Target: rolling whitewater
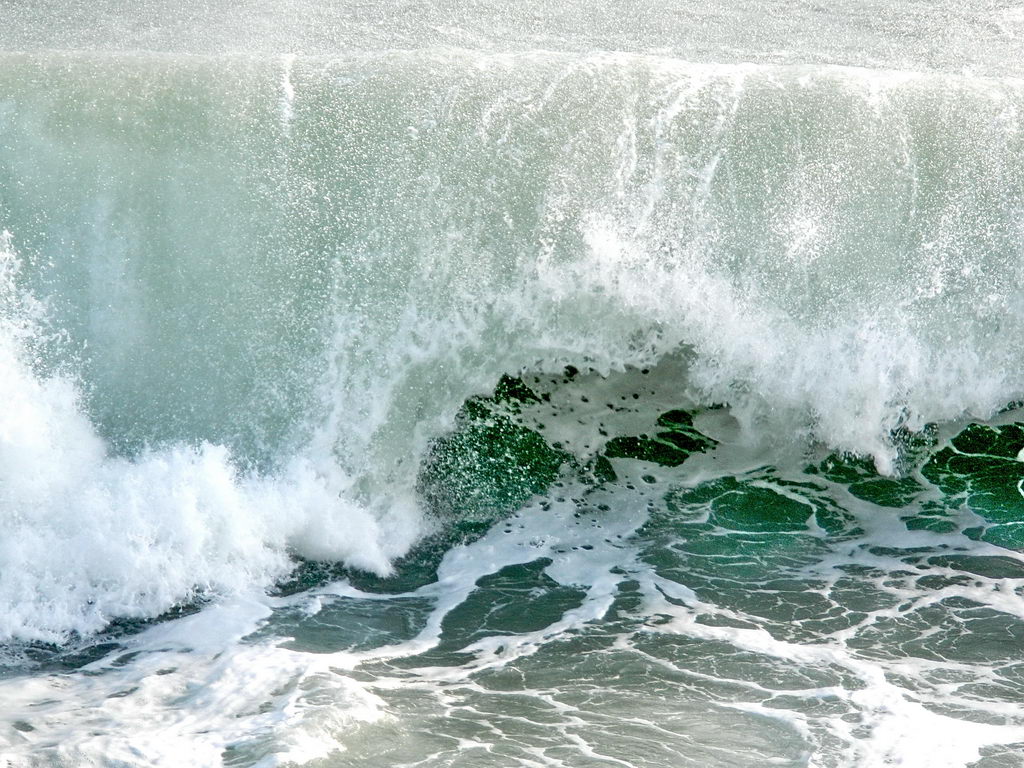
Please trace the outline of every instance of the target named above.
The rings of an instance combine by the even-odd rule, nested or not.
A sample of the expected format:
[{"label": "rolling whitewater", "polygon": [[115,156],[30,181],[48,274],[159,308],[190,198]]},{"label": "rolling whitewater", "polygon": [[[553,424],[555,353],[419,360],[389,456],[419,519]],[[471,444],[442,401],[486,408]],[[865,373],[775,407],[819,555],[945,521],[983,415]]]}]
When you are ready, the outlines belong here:
[{"label": "rolling whitewater", "polygon": [[663,768],[747,766],[1005,768],[1024,764],[1024,8],[1011,2],[683,3],[418,2],[0,0],[0,767]]}]

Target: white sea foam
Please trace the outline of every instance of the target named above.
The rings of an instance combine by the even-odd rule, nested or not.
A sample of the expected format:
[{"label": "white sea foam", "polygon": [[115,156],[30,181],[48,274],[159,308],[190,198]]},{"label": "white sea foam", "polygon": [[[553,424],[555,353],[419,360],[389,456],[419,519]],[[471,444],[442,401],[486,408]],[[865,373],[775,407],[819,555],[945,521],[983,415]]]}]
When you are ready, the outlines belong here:
[{"label": "white sea foam", "polygon": [[[97,629],[114,615],[151,616],[201,589],[230,592],[246,583],[266,584],[287,570],[289,550],[383,573],[429,526],[417,504],[415,482],[423,454],[469,396],[490,391],[503,373],[577,366],[606,374],[683,355],[689,362],[676,390],[702,404],[728,403],[751,442],[814,443],[871,455],[883,472],[895,466],[892,430],[974,414],[984,417],[1024,393],[1021,230],[1024,154],[1017,117],[1024,93],[1018,80],[822,67],[693,64],[673,58],[623,54],[493,54],[440,50],[264,60],[137,56],[129,63],[85,54],[4,56],[0,73],[12,94],[1,108],[4,167],[26,196],[14,220],[35,232],[35,209],[46,223],[30,240],[29,277],[78,356],[50,368],[34,363],[33,299],[9,286],[2,345],[4,410],[3,514],[9,517],[6,636],[43,637]],[[85,102],[96,107],[70,121],[63,110]],[[182,106],[182,122],[166,121],[165,102]]]},{"label": "white sea foam", "polygon": [[345,499],[349,482],[333,464],[315,464],[301,455],[285,462],[280,471],[270,476],[239,472],[225,447],[204,444],[147,451],[133,459],[112,456],[83,411],[77,383],[63,374],[41,375],[33,371],[26,344],[40,335],[38,303],[15,287],[18,263],[6,233],[0,251],[0,412],[0,525],[5,533],[0,549],[0,639],[60,641],[69,630],[84,634],[98,631],[116,617],[151,617],[200,593],[235,593],[271,583],[291,570],[289,552],[314,558],[343,560],[357,567],[385,574],[418,534],[416,516],[394,504],[390,509],[390,526],[368,509]]},{"label": "white sea foam", "polygon": [[[978,698],[971,689],[1001,681],[1002,659],[972,660],[965,648],[938,644],[905,629],[894,629],[912,651],[867,642],[875,625],[891,626],[933,606],[972,605],[964,619],[1002,615],[1024,619],[1019,580],[977,576],[935,590],[916,580],[963,574],[920,558],[917,573],[907,572],[906,556],[951,553],[949,537],[911,530],[871,505],[853,505],[861,533],[824,541],[810,528],[782,542],[745,535],[753,565],[791,546],[784,570],[757,575],[763,602],[749,602],[741,584],[691,588],[677,577],[690,569],[684,550],[650,561],[643,551],[655,542],[640,528],[649,517],[643,495],[627,505],[621,495],[597,493],[587,503],[615,503],[614,512],[589,511],[581,521],[577,503],[550,499],[547,511],[530,508],[497,525],[481,539],[448,551],[435,581],[409,593],[364,593],[344,581],[285,599],[243,593],[192,616],[151,628],[76,676],[55,675],[0,682],[3,749],[15,767],[56,763],[176,766],[184,749],[195,767],[218,766],[226,753],[248,765],[267,766],[331,759],[379,764],[406,756],[432,766],[470,759],[502,745],[507,762],[527,762],[555,753],[565,765],[592,757],[628,764],[636,743],[618,740],[624,729],[645,743],[657,737],[668,761],[677,749],[696,762],[726,757],[766,763],[960,768],[979,758],[985,748],[1011,746],[1024,738],[1024,727],[1015,703]],[[539,559],[552,582],[578,591],[578,598],[533,631],[488,631],[439,665],[435,656],[413,657],[437,647],[446,631],[469,631],[456,615],[489,576]],[[336,605],[384,607],[414,599],[430,605],[412,636],[362,650],[291,650],[285,637],[244,638],[280,611],[324,632],[348,614],[329,617]],[[830,609],[817,616],[853,619],[837,631],[810,619],[806,628],[773,616],[772,604],[785,610],[786,581],[796,578]],[[874,575],[859,580],[855,594],[872,608],[845,606],[839,594],[851,568],[869,568]],[[760,463],[739,453],[721,453],[724,475],[737,477]],[[959,538],[956,552],[981,557],[1008,556],[1005,550]],[[665,468],[649,499],[691,474]],[[625,482],[651,468],[616,462]],[[585,487],[565,487],[566,496],[588,494]],[[738,552],[724,558],[736,567],[746,560]],[[706,565],[695,565],[690,576],[700,581]],[[486,730],[473,731],[478,716],[485,718]],[[587,651],[563,656],[577,642]],[[83,710],[79,701],[103,703]],[[932,637],[952,630],[935,626]]]},{"label": "white sea foam", "polygon": [[[95,662],[73,680],[54,675],[0,682],[4,703],[0,753],[14,767],[69,763],[74,765],[179,766],[185,754],[189,765],[201,768],[221,766],[226,749],[249,765],[264,767],[302,764],[337,751],[337,735],[361,722],[372,722],[384,717],[380,700],[359,683],[330,669],[340,658],[321,659],[279,648],[271,642],[240,647],[239,641],[269,616],[272,602],[260,594],[239,593],[195,615],[153,628],[131,640],[124,652]],[[20,717],[33,721],[31,730],[11,727]],[[86,708],[75,702],[90,702]]]}]

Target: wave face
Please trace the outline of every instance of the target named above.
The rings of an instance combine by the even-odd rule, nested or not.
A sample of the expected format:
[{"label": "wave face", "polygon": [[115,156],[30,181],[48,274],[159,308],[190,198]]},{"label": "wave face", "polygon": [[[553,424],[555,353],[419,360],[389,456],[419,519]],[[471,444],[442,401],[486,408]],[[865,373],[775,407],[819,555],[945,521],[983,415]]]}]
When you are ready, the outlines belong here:
[{"label": "wave face", "polygon": [[[20,462],[4,462],[5,515],[58,508],[34,534],[56,563],[76,563],[84,587],[43,619],[35,601],[53,599],[49,564],[11,590],[8,637],[92,630],[113,614],[152,614],[187,596],[194,583],[216,586],[279,577],[285,548],[307,557],[340,559],[381,573],[432,525],[415,509],[415,467],[469,395],[489,391],[503,374],[574,366],[602,373],[650,365],[682,349],[689,362],[678,388],[700,404],[728,404],[753,440],[810,440],[873,457],[881,472],[893,471],[893,432],[972,414],[984,417],[1024,394],[1024,302],[1018,289],[1024,279],[1024,142],[1019,124],[1024,88],[1019,80],[828,67],[699,64],[630,54],[491,54],[435,50],[322,57],[198,57],[88,53],[5,54],[0,65],[0,183],[7,269],[5,345],[9,396],[26,407],[6,414],[5,452],[43,468],[27,487]],[[135,581],[130,552],[164,550],[150,567],[179,575],[157,590],[148,574]],[[36,351],[21,308],[29,296],[54,339]],[[81,542],[99,530],[112,550],[91,564]],[[104,608],[107,582],[125,591]]]}]

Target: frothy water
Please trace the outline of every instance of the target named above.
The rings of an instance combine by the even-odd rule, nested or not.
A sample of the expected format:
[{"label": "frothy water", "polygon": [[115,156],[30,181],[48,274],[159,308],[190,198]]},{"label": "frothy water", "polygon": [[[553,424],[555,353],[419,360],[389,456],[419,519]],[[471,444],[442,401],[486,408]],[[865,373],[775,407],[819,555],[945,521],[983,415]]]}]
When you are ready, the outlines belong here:
[{"label": "frothy water", "polygon": [[[954,505],[934,518],[928,504],[944,499],[916,473],[901,482],[880,477],[861,465],[821,455],[801,473],[763,465],[764,454],[732,443],[739,425],[720,410],[695,420],[719,445],[675,468],[628,458],[611,458],[616,477],[597,484],[566,479],[477,538],[448,548],[433,572],[429,551],[405,566],[397,581],[373,581],[357,574],[303,591],[272,596],[245,592],[100,648],[82,667],[17,675],[3,682],[7,747],[16,764],[176,764],[185,750],[194,764],[433,765],[750,765],[880,765],[945,766],[1014,764],[1023,738],[1019,644],[1024,563],[1016,552],[978,539],[979,514]],[[564,435],[578,419],[566,405],[597,394],[616,404],[618,424],[639,427],[652,413],[631,394],[661,377],[655,372],[613,385],[585,378],[519,415]],[[658,406],[661,380],[644,399]]]},{"label": "frothy water", "polygon": [[[238,470],[225,447],[206,443],[145,450],[133,458],[114,456],[82,410],[80,389],[64,375],[36,376],[21,336],[32,338],[34,327],[23,319],[5,320],[0,388],[5,407],[0,418],[3,528],[8,532],[3,549],[2,632],[5,639],[59,641],[69,632],[95,633],[117,617],[152,617],[207,590],[233,592],[281,578],[291,570],[285,547],[312,557],[344,558],[358,567],[384,572],[398,551],[381,546],[378,519],[339,498],[342,482],[297,457],[272,478]],[[9,286],[17,265],[9,252],[3,255]],[[329,529],[344,520],[344,536]]]},{"label": "frothy water", "polygon": [[156,1],[130,17],[101,2],[87,24],[74,2],[12,9],[0,39],[0,662],[0,753],[10,765],[190,765],[1011,766],[1022,759],[1024,429],[1015,406],[1024,396],[1024,150],[1017,8],[880,9],[862,2],[836,13],[787,8],[762,26],[725,4],[700,14],[667,4],[633,19],[523,8],[410,6],[405,21],[338,3],[310,10],[299,25],[254,2],[244,24],[217,2],[191,9],[197,32],[185,37]]}]

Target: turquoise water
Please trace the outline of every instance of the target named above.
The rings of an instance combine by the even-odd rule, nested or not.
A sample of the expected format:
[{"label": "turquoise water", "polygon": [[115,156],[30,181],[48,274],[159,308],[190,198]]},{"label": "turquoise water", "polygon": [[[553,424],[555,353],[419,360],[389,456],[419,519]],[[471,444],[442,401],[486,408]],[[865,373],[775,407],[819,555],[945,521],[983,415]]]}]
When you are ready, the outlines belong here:
[{"label": "turquoise water", "polygon": [[1018,766],[1024,763],[1024,415],[1024,269],[1022,9],[1008,4],[691,6],[669,2],[631,6],[266,4],[0,3],[0,554],[0,766]]}]

